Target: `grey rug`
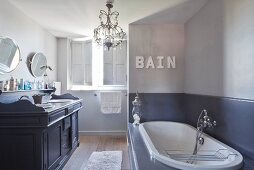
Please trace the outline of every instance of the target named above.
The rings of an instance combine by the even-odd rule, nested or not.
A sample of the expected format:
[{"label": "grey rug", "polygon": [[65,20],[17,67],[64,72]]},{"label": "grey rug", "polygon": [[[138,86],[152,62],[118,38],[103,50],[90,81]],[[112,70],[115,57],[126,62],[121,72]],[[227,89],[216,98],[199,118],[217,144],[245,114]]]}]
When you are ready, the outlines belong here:
[{"label": "grey rug", "polygon": [[93,152],[88,161],[86,166],[84,170],[121,170],[122,156],[122,151],[104,151],[100,152]]}]

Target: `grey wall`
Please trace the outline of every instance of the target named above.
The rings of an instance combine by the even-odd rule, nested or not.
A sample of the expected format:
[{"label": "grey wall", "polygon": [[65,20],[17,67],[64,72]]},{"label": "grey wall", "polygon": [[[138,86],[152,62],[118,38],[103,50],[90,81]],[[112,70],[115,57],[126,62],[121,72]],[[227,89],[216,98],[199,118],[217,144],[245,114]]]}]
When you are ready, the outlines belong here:
[{"label": "grey wall", "polygon": [[187,93],[184,97],[184,105],[187,122],[195,126],[198,115],[203,108],[207,109],[208,111],[217,122],[217,125],[211,133],[216,138],[240,151],[245,156],[244,165],[244,169],[253,169],[254,165],[253,160],[254,156],[253,151],[253,137],[251,129],[253,129],[253,121],[254,77],[253,67],[254,61],[254,22],[253,18],[254,0],[210,0],[200,11],[185,24],[186,49],[185,52],[185,75],[184,92]]},{"label": "grey wall", "polygon": [[[84,134],[123,134],[126,132],[127,128],[127,96],[125,96],[126,92],[127,91],[123,91],[122,96],[122,109],[120,114],[102,114],[101,110],[100,109],[100,95],[99,91],[96,91],[92,90],[90,91],[68,91],[71,93],[75,96],[83,99],[83,102],[84,106],[79,113],[79,131]],[[96,94],[97,96],[93,95]]]},{"label": "grey wall", "polygon": [[254,74],[253,70],[254,60],[254,23],[253,16],[254,0],[210,0],[200,11],[185,24],[186,47],[185,62],[185,93],[200,94],[250,99],[254,99]]},{"label": "grey wall", "polygon": [[[129,92],[132,93],[138,91],[144,93],[179,93],[183,92],[184,65],[184,26],[177,24],[151,25],[138,25],[131,24],[129,27]],[[176,56],[176,69],[150,69],[136,69],[136,56],[142,56],[147,57],[151,56],[155,58],[155,57],[160,56]],[[156,61],[154,59],[155,65],[157,65]]]},{"label": "grey wall", "polygon": [[24,14],[6,0],[0,0],[0,36],[9,37],[15,40],[19,47],[21,51],[22,62],[19,65],[16,70],[8,74],[0,75],[0,80],[5,80],[10,79],[11,74],[15,78],[23,78],[29,80],[34,80],[27,67],[26,63],[27,57],[30,53],[35,52],[43,52],[46,56],[48,61],[48,65],[49,65],[55,70],[52,72],[48,72],[48,76],[49,80],[56,80],[56,71],[57,67],[56,62],[56,38],[45,30],[31,19]]}]

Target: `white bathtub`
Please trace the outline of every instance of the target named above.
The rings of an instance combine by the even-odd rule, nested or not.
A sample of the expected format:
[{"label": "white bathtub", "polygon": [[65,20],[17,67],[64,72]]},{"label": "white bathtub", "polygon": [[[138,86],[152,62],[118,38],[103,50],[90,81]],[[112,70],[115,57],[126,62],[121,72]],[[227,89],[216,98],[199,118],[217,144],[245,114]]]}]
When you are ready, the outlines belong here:
[{"label": "white bathtub", "polygon": [[194,148],[196,139],[196,129],[189,125],[183,123],[179,123],[166,121],[155,121],[153,122],[146,122],[139,125],[139,129],[142,137],[152,157],[161,162],[169,166],[174,167],[178,169],[189,170],[238,170],[242,167],[243,157],[239,152],[217,140],[203,133],[204,145],[198,145],[198,150],[197,155],[199,155],[199,158],[194,158],[189,155],[193,153]]}]

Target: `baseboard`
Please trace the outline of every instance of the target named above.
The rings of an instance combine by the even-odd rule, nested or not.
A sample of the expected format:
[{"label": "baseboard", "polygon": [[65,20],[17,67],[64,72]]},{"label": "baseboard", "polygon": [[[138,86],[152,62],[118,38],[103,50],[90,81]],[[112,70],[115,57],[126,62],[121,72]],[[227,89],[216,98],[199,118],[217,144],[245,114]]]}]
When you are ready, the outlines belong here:
[{"label": "baseboard", "polygon": [[79,135],[81,136],[92,135],[90,136],[95,135],[102,135],[117,136],[125,136],[127,133],[127,131],[79,131]]}]

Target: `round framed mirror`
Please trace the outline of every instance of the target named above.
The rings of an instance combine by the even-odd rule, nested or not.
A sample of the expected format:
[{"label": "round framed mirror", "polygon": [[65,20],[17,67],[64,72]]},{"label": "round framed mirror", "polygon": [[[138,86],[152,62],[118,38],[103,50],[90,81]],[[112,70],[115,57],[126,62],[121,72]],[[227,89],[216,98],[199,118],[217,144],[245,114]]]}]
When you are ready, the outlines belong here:
[{"label": "round framed mirror", "polygon": [[30,63],[30,70],[33,76],[36,77],[40,77],[44,75],[47,68],[47,61],[46,56],[42,53],[38,53],[34,54],[31,58]]},{"label": "round framed mirror", "polygon": [[21,56],[19,48],[17,44],[10,38],[4,37],[0,37],[0,72],[1,74],[8,73],[14,70],[18,65],[21,60]]}]

